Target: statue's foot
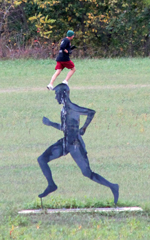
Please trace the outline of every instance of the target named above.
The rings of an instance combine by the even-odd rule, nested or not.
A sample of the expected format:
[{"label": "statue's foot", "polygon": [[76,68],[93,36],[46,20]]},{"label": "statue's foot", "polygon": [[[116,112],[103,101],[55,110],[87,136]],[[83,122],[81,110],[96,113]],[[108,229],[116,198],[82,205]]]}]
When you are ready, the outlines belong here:
[{"label": "statue's foot", "polygon": [[112,186],[111,190],[114,196],[114,203],[117,204],[119,196],[119,185],[117,184],[113,184],[113,188]]},{"label": "statue's foot", "polygon": [[55,184],[54,186],[48,185],[48,186],[43,193],[38,195],[39,199],[40,198],[46,197],[49,193],[56,191],[54,190],[57,190],[57,186]]}]

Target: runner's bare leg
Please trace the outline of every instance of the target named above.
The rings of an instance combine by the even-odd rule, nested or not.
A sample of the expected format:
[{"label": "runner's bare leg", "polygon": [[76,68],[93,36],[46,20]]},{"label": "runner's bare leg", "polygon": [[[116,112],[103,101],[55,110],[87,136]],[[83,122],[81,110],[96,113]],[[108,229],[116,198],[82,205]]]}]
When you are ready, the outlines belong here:
[{"label": "runner's bare leg", "polygon": [[54,74],[51,79],[50,83],[52,86],[54,82],[59,75],[61,73],[62,69],[57,69],[55,73]]},{"label": "runner's bare leg", "polygon": [[68,81],[75,72],[76,70],[76,68],[75,67],[71,69],[68,73],[65,79],[67,81],[68,83]]}]

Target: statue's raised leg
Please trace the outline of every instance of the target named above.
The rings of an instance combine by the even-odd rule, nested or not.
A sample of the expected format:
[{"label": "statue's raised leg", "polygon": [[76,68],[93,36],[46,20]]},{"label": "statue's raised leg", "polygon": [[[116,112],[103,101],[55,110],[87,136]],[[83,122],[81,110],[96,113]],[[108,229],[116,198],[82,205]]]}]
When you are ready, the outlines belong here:
[{"label": "statue's raised leg", "polygon": [[81,170],[83,175],[98,183],[110,188],[114,196],[114,203],[116,204],[118,200],[119,196],[119,186],[118,184],[114,184],[110,182],[98,174],[94,172],[91,171],[89,164],[89,162],[86,151],[83,146],[83,145],[78,144],[75,146],[70,146],[70,153],[73,158],[77,164],[78,166]]}]

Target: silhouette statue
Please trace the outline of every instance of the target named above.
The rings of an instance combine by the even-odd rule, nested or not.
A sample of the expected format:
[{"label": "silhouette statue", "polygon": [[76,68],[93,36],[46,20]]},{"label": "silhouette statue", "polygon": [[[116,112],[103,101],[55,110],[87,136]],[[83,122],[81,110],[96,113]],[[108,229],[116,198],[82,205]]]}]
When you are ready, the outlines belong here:
[{"label": "silhouette statue", "polygon": [[[97,173],[91,171],[84,142],[81,136],[85,133],[86,129],[94,117],[95,111],[87,108],[81,107],[71,102],[69,95],[70,91],[68,85],[62,83],[58,85],[53,89],[55,91],[56,97],[55,97],[59,104],[63,104],[63,107],[61,111],[61,124],[56,123],[52,122],[47,118],[43,116],[43,123],[48,126],[51,126],[59,130],[63,131],[64,137],[56,142],[56,143],[52,145],[38,158],[38,162],[45,177],[47,178],[48,186],[43,193],[38,196],[40,198],[46,197],[50,193],[51,193],[57,189],[57,187],[53,180],[52,175],[50,168],[48,164],[50,161],[58,158],[69,153],[70,153],[72,157],[80,169],[83,175],[96,182],[110,188],[114,196],[114,203],[116,204],[118,200],[119,196],[119,185],[111,183]],[[80,115],[86,115],[87,117],[83,127],[79,128],[80,119]]]}]

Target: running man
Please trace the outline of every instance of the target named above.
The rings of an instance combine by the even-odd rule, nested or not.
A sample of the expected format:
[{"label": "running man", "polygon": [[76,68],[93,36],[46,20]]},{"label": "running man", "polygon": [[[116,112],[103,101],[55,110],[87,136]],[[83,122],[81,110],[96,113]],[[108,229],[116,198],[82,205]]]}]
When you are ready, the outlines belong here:
[{"label": "running man", "polygon": [[59,53],[56,59],[57,63],[55,69],[56,71],[52,77],[50,82],[47,86],[48,91],[53,89],[53,84],[56,79],[64,68],[66,68],[70,69],[70,70],[67,75],[65,80],[63,82],[64,84],[68,84],[68,81],[74,73],[76,71],[74,63],[70,60],[69,56],[72,52],[73,49],[77,47],[73,46],[71,46],[71,41],[74,37],[74,32],[72,30],[68,30],[67,35],[61,42]]},{"label": "running man", "polygon": [[[43,173],[47,180],[48,185],[44,192],[39,195],[39,199],[45,197],[50,193],[54,192],[58,188],[53,179],[51,171],[48,162],[58,158],[69,153],[72,157],[78,166],[81,170],[82,174],[97,183],[109,187],[113,194],[114,198],[114,203],[116,204],[118,200],[119,196],[119,185],[110,182],[98,174],[92,171],[90,167],[86,149],[85,144],[81,136],[85,133],[86,129],[92,120],[95,114],[94,110],[82,107],[72,103],[69,97],[69,88],[66,84],[60,83],[62,84],[57,85],[54,89],[56,95],[56,99],[59,104],[63,104],[63,107],[61,111],[61,124],[56,123],[52,122],[47,118],[43,116],[43,123],[48,126],[51,126],[59,130],[63,131],[64,137],[56,142],[56,143],[52,145],[38,158],[38,162]],[[86,120],[83,126],[79,130],[80,115],[84,115],[87,116]]]}]

